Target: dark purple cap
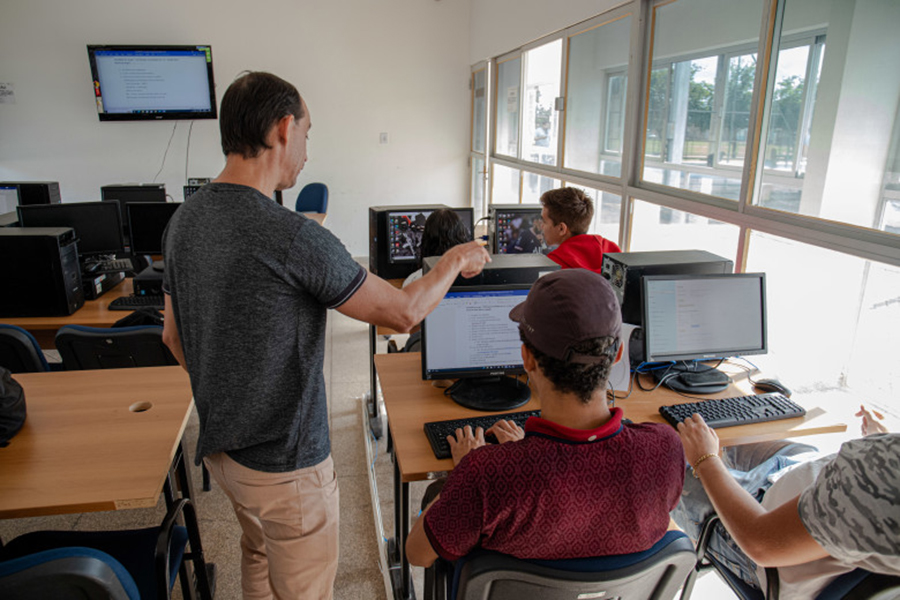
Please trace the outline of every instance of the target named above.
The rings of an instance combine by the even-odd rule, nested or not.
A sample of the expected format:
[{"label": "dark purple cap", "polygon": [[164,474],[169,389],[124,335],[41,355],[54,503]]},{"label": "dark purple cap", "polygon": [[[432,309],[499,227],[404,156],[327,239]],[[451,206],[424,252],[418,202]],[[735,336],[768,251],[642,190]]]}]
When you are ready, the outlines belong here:
[{"label": "dark purple cap", "polygon": [[511,320],[519,323],[521,331],[530,344],[540,351],[558,360],[583,364],[601,363],[604,357],[576,354],[570,350],[573,345],[594,338],[609,336],[619,337],[621,328],[621,309],[610,283],[600,274],[584,269],[563,269],[541,277],[532,287],[525,301],[514,307],[509,314]]}]

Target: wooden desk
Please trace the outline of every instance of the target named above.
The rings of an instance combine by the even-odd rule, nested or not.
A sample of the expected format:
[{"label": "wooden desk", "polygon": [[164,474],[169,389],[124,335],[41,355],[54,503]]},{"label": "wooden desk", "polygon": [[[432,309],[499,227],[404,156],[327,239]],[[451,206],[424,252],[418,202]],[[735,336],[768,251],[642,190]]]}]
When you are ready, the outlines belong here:
[{"label": "wooden desk", "polygon": [[[7,448],[0,449],[0,518],[6,518],[152,507],[156,505],[181,441],[192,405],[192,395],[188,375],[180,366],[127,369],[20,374],[15,376],[25,390],[27,409],[26,423]],[[136,412],[142,404],[151,406],[147,410]]]},{"label": "wooden desk", "polygon": [[55,348],[55,336],[58,329],[65,325],[81,325],[95,327],[110,327],[118,320],[128,315],[128,311],[109,310],[108,306],[115,299],[122,296],[129,296],[133,294],[133,284],[131,278],[127,278],[96,300],[88,300],[81,308],[70,315],[64,316],[40,317],[4,317],[0,319],[4,323],[18,326],[27,330],[35,337],[42,348]]},{"label": "wooden desk", "polygon": [[[405,557],[405,544],[409,526],[409,482],[435,478],[453,469],[452,459],[436,459],[422,427],[425,422],[465,418],[489,413],[474,411],[458,405],[430,382],[421,380],[421,355],[417,353],[377,354],[374,361],[381,384],[393,448],[394,472],[395,538],[388,543],[392,564],[400,569],[392,569],[395,597],[411,598],[409,567]],[[717,433],[723,446],[846,431],[847,425],[830,416],[821,407],[804,403],[807,413],[806,417],[718,429]],[[628,399],[618,400],[616,405],[624,410],[624,416],[635,422],[666,423],[658,412],[659,406],[693,401],[666,388],[660,388],[650,393],[635,389]],[[748,392],[733,384],[728,389],[709,398],[740,396]],[[530,402],[515,411],[540,409],[539,400],[533,395]]]}]

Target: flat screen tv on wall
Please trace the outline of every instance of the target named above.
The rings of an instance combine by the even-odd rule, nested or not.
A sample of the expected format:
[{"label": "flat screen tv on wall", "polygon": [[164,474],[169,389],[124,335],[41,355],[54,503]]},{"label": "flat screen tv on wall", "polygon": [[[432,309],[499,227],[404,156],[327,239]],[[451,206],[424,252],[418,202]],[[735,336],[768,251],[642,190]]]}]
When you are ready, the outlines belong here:
[{"label": "flat screen tv on wall", "polygon": [[166,120],[217,119],[211,46],[206,45],[87,45],[99,121]]}]

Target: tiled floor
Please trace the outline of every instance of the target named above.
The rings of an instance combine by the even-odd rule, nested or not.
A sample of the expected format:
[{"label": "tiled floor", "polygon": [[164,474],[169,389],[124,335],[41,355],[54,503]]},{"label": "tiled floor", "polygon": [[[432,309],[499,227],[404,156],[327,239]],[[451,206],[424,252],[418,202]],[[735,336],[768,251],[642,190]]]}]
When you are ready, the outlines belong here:
[{"label": "tiled floor", "polygon": [[[390,536],[393,529],[392,469],[383,438],[376,443],[364,430],[363,397],[369,387],[368,327],[332,311],[329,315],[326,346],[325,375],[328,392],[333,454],[338,475],[341,499],[340,560],[335,589],[336,600],[379,599],[387,597],[380,553],[384,536]],[[214,483],[212,492],[200,492],[200,468],[193,468],[198,514],[207,559],[218,566],[217,600],[240,599],[239,541],[240,531],[228,501]],[[0,538],[8,540],[24,532],[41,529],[116,529],[149,526],[160,522],[164,512],[161,502],[157,509],[122,511],[0,521]],[[692,597],[701,600],[734,597],[715,574],[706,574],[699,579]],[[428,482],[411,484],[412,505],[417,507]],[[188,450],[192,454],[197,434],[196,415],[186,433]],[[835,449],[843,436],[822,436],[812,442]],[[413,569],[417,597],[421,598],[421,569]],[[379,497],[380,501],[373,511],[372,497]],[[374,515],[379,509],[381,518],[378,524]],[[380,351],[384,351],[385,341],[379,340]],[[181,597],[177,585],[174,596]]]}]

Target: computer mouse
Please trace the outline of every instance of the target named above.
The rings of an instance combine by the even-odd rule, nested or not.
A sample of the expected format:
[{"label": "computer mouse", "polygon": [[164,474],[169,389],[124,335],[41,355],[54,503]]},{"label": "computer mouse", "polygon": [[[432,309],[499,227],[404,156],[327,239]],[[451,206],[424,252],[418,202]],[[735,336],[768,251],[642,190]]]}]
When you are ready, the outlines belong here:
[{"label": "computer mouse", "polygon": [[766,378],[753,381],[753,385],[756,390],[762,393],[766,393],[777,392],[782,394],[787,397],[791,397],[791,390],[778,380],[773,378]]}]

